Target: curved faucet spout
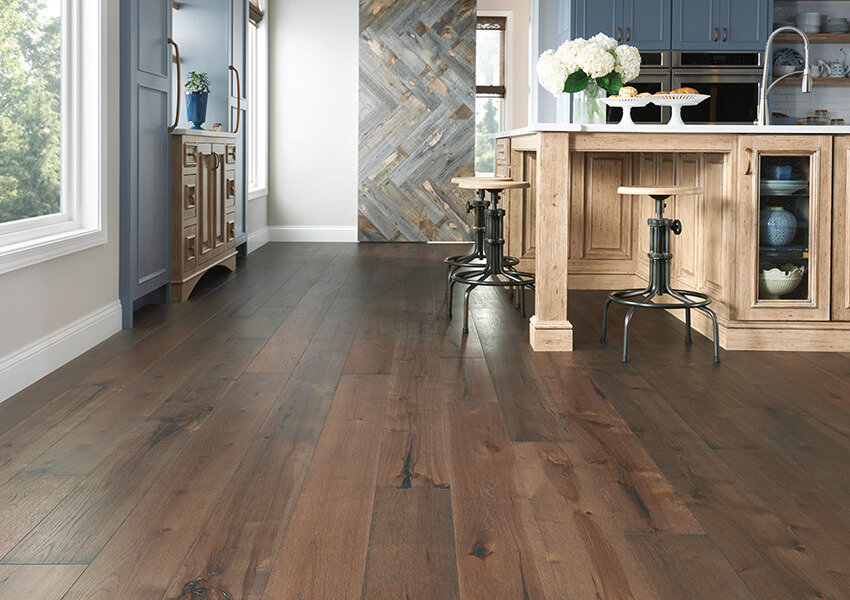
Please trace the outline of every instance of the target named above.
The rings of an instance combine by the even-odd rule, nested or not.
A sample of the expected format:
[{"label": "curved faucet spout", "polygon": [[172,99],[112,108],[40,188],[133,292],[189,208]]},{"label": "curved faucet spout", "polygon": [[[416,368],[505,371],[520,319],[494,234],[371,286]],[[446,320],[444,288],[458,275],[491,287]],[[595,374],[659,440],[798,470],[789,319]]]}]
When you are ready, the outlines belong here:
[{"label": "curved faucet spout", "polygon": [[[801,89],[802,93],[810,93],[812,89],[812,80],[810,68],[810,43],[806,33],[794,26],[783,26],[773,31],[769,37],[765,47],[762,80],[759,91],[759,99],[757,125],[769,125],[769,117],[767,107],[767,103],[769,92],[778,81],[794,74],[802,74],[802,80]],[[804,69],[781,77],[769,85],[768,80],[771,67],[771,52],[774,38],[780,33],[785,31],[797,33],[802,38],[804,45],[804,58],[805,64]]]}]

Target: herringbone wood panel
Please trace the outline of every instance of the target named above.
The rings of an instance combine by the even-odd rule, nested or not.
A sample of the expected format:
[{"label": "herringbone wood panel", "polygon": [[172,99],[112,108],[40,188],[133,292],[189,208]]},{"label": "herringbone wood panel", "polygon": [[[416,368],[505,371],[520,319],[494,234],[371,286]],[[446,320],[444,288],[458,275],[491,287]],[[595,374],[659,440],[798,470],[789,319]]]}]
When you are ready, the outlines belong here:
[{"label": "herringbone wood panel", "polygon": [[360,6],[359,235],[360,241],[456,241],[469,239],[469,229],[465,209],[469,194],[450,183],[451,177],[474,174],[475,44],[476,0],[361,0]]}]

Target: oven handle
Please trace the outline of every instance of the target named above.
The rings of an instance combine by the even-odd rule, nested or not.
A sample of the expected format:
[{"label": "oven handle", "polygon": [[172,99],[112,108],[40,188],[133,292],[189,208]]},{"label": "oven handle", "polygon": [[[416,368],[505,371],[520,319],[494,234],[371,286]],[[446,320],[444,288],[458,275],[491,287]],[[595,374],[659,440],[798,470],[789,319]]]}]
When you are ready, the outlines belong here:
[{"label": "oven handle", "polygon": [[762,69],[724,69],[711,68],[707,69],[675,69],[671,71],[674,78],[678,76],[715,78],[719,76],[725,81],[730,82],[747,82],[752,81],[757,82],[761,80],[762,74]]}]

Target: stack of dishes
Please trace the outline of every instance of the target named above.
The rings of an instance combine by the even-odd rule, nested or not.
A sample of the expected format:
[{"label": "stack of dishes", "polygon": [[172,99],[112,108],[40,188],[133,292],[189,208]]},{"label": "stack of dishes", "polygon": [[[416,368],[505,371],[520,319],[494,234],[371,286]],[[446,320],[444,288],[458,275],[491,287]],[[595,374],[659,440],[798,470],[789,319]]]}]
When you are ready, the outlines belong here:
[{"label": "stack of dishes", "polygon": [[840,17],[828,18],[824,31],[828,33],[845,33],[850,31],[850,23],[847,18]]},{"label": "stack of dishes", "polygon": [[807,12],[797,15],[797,26],[806,33],[820,33],[823,26],[823,15],[818,12]]},{"label": "stack of dishes", "polygon": [[790,196],[808,187],[808,181],[802,180],[778,180],[762,179],[760,188],[762,195],[777,196]]}]

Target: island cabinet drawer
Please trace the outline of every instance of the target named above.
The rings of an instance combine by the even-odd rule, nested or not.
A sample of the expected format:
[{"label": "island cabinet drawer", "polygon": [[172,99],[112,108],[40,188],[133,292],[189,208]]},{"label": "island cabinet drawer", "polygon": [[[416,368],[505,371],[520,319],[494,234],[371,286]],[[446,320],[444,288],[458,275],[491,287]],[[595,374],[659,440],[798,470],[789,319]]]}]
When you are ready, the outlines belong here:
[{"label": "island cabinet drawer", "polygon": [[504,164],[510,164],[510,138],[500,138],[496,140],[495,147],[495,154],[497,163],[500,162]]}]

